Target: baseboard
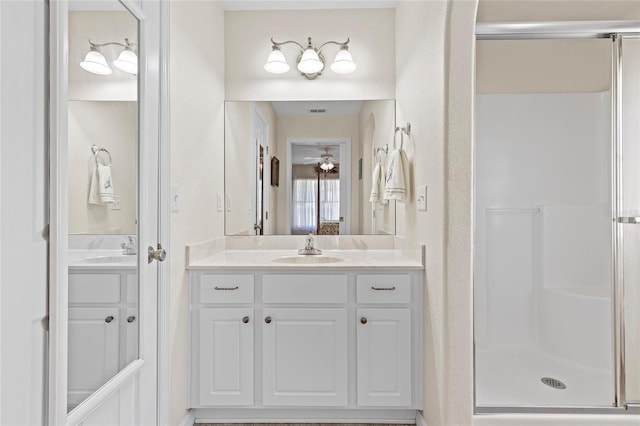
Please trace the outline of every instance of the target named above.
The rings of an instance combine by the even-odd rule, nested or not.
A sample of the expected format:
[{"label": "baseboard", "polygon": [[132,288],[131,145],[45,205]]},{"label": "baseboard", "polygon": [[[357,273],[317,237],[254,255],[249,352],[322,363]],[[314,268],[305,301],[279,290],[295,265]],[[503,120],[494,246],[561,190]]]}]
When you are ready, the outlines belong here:
[{"label": "baseboard", "polygon": [[192,411],[193,410],[189,410],[185,417],[180,421],[179,426],[194,426],[195,418]]},{"label": "baseboard", "polygon": [[416,426],[427,426],[426,420],[424,419],[422,411],[418,410],[416,416]]},{"label": "baseboard", "polygon": [[338,423],[343,424],[348,423],[369,424],[367,423],[410,424],[416,422],[417,410],[405,409],[361,409],[327,408],[282,408],[278,407],[264,408],[249,407],[245,408],[197,408],[192,410],[192,414],[198,423],[294,423],[298,424],[315,423]]}]

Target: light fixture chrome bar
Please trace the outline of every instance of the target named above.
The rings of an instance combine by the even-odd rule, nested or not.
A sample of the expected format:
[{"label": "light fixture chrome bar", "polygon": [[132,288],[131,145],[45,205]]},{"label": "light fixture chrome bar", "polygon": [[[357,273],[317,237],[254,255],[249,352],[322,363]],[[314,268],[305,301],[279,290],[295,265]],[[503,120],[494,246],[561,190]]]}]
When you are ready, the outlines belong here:
[{"label": "light fixture chrome bar", "polygon": [[531,39],[587,38],[608,38],[613,34],[640,33],[640,21],[535,21],[533,22],[480,22],[476,24],[476,40]]},{"label": "light fixture chrome bar", "polygon": [[128,38],[124,38],[125,43],[116,42],[96,43],[93,42],[89,39],[88,41],[91,47],[97,48],[106,46],[111,45],[116,45],[127,48],[132,46],[136,46],[136,43],[133,43],[129,42]]}]

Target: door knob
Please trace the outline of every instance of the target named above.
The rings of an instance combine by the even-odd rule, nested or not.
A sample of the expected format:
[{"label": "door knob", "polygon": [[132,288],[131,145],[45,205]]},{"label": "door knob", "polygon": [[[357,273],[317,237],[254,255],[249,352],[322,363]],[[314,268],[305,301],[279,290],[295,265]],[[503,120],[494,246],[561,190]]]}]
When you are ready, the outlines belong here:
[{"label": "door knob", "polygon": [[155,249],[151,246],[148,247],[148,263],[150,263],[154,260],[160,261],[161,262],[165,260],[167,255],[166,250],[162,247],[160,243],[158,243],[157,248],[158,249]]},{"label": "door knob", "polygon": [[360,320],[360,321],[362,324],[366,324],[368,320],[367,319],[366,317],[362,317]]},{"label": "door knob", "polygon": [[130,323],[131,323],[135,321],[135,316],[130,316],[127,318],[127,322]]},{"label": "door knob", "polygon": [[105,318],[105,322],[107,323],[111,323],[114,319],[114,317],[112,316],[108,316]]},{"label": "door knob", "polygon": [[270,324],[272,320],[270,316],[267,316],[265,319],[265,323],[269,324],[269,322]]},{"label": "door knob", "polygon": [[242,322],[246,324],[247,323],[251,320],[250,319],[248,316],[244,316],[242,319]]}]

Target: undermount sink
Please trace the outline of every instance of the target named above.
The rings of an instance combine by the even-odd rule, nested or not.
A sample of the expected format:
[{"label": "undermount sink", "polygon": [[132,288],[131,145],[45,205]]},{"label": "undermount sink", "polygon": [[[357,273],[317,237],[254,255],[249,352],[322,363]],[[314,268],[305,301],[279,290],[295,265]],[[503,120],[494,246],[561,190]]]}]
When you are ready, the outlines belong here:
[{"label": "undermount sink", "polygon": [[335,263],[344,261],[342,258],[328,256],[316,255],[299,255],[295,256],[290,256],[280,257],[273,260],[273,262],[279,263],[292,264],[314,264]]}]

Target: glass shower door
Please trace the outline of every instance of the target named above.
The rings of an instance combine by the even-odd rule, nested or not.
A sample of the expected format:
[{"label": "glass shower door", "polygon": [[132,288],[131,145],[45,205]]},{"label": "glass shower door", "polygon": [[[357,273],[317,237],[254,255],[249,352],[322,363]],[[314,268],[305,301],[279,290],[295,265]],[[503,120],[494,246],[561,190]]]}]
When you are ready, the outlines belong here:
[{"label": "glass shower door", "polygon": [[620,102],[622,107],[619,161],[620,166],[618,235],[619,241],[619,279],[622,283],[623,294],[624,354],[624,372],[622,387],[625,396],[621,402],[640,406],[640,118],[640,37],[627,36],[621,39],[621,83]]}]

